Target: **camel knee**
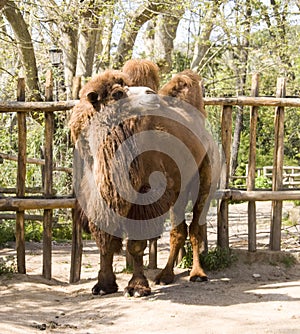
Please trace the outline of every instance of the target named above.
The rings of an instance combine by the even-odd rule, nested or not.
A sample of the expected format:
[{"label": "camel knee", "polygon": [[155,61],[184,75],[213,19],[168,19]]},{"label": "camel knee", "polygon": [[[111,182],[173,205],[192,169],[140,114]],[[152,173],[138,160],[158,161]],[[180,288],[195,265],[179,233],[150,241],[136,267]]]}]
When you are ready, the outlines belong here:
[{"label": "camel knee", "polygon": [[147,241],[145,240],[137,240],[139,241],[133,240],[128,240],[127,245],[127,249],[129,253],[133,256],[137,255],[139,256],[143,256],[144,252],[145,249],[147,245]]}]

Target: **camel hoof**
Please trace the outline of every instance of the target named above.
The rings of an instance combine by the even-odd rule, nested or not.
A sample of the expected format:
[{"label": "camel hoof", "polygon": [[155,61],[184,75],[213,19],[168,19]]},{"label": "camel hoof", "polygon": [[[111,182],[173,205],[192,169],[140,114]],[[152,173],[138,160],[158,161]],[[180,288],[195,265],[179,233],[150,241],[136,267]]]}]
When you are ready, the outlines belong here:
[{"label": "camel hoof", "polygon": [[139,286],[141,287],[126,287],[124,291],[124,296],[127,297],[131,297],[138,298],[150,295],[151,294],[151,290],[149,287],[145,287]]},{"label": "camel hoof", "polygon": [[175,275],[173,274],[170,274],[166,275],[160,275],[156,277],[154,281],[156,285],[166,285],[170,284],[174,282]]},{"label": "camel hoof", "polygon": [[97,283],[92,289],[92,294],[94,295],[98,295],[102,296],[108,294],[114,293],[118,291],[118,286],[116,285],[114,285],[108,288],[103,287],[101,284]]},{"label": "camel hoof", "polygon": [[195,282],[206,282],[208,281],[208,277],[206,276],[192,276],[194,277],[190,277],[190,281]]}]

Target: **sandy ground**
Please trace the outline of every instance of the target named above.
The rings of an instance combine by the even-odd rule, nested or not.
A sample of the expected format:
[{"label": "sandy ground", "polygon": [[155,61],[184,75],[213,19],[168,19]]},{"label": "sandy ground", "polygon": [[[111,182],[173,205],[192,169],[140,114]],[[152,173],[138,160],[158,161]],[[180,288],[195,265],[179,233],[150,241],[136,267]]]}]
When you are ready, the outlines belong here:
[{"label": "sandy ground", "polygon": [[[53,278],[50,282],[41,277],[42,263],[41,244],[31,243],[27,245],[26,265],[27,275],[15,274],[11,276],[0,276],[0,333],[39,333],[43,331],[47,333],[142,333],[294,333],[300,333],[300,262],[288,269],[284,263],[288,253],[271,253],[261,248],[255,253],[249,253],[244,250],[236,250],[239,259],[232,267],[221,271],[208,273],[210,280],[205,283],[194,283],[189,281],[188,270],[176,268],[176,281],[170,286],[154,286],[153,279],[159,270],[147,270],[146,274],[151,283],[152,293],[149,297],[137,298],[125,298],[122,292],[132,275],[121,272],[125,265],[124,256],[115,256],[115,270],[120,292],[105,296],[93,296],[90,291],[96,281],[99,262],[99,253],[93,241],[85,242],[82,269],[81,282],[72,285],[68,284],[70,267],[70,245],[53,245]],[[244,229],[244,204],[231,211],[232,216],[231,239],[233,248],[240,248],[245,244]],[[162,268],[165,264],[168,254],[168,237],[166,233],[159,241],[158,267]],[[292,253],[299,261],[299,246],[291,241],[287,243],[292,246],[288,254]],[[15,255],[14,247],[10,246],[0,250],[0,256]],[[259,244],[263,245],[267,242],[264,235],[265,227],[263,218],[259,223],[263,227]],[[209,238],[213,240],[215,227],[211,217]],[[266,219],[262,206],[257,213]],[[146,253],[145,264],[149,260]],[[286,239],[292,239],[289,234]]]}]

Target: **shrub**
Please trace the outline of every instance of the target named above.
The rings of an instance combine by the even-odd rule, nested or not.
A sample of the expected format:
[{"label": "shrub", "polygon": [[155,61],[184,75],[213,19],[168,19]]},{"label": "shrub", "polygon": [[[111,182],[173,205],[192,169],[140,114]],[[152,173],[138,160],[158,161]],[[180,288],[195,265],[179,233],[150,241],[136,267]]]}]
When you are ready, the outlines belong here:
[{"label": "shrub", "polygon": [[255,180],[255,188],[258,189],[267,189],[271,187],[270,182],[269,184],[268,178],[267,178],[263,176],[258,176]]},{"label": "shrub", "polygon": [[11,241],[15,241],[15,225],[14,221],[3,221],[0,225],[0,245],[2,246],[7,242]]},{"label": "shrub", "polygon": [[[217,247],[209,250],[207,254],[201,254],[200,257],[201,263],[204,269],[209,271],[218,270],[224,269],[230,266],[237,260],[236,256],[232,253],[231,249]],[[185,246],[185,251],[186,253],[182,260],[178,266],[181,268],[192,268],[192,247],[190,242],[188,241]]]}]

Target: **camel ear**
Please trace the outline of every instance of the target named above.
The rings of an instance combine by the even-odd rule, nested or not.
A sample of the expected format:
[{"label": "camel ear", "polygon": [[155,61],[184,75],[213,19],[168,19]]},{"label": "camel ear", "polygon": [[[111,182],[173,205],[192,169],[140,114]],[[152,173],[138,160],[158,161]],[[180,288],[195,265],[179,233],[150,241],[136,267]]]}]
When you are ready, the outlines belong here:
[{"label": "camel ear", "polygon": [[92,92],[87,93],[86,98],[87,96],[88,101],[93,105],[96,103],[97,103],[99,95],[98,94],[96,91],[92,91]]}]

